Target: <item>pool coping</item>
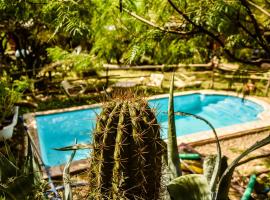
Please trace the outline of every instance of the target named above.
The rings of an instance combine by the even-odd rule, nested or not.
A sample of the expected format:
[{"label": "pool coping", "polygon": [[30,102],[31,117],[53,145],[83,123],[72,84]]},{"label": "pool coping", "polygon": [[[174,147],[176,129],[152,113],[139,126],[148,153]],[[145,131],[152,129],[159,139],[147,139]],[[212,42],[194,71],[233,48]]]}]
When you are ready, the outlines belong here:
[{"label": "pool coping", "polygon": [[[244,99],[250,100],[258,104],[263,107],[264,111],[258,115],[259,120],[252,121],[244,123],[233,125],[216,129],[219,139],[226,139],[234,137],[238,137],[242,135],[248,134],[252,132],[266,130],[270,129],[270,104],[264,101],[252,96],[248,96]],[[103,103],[97,103],[97,104],[78,106],[68,108],[56,109],[45,111],[41,111],[32,113],[28,113],[23,115],[24,120],[29,130],[29,135],[32,141],[37,145],[36,150],[36,157],[39,157],[41,154],[38,136],[37,130],[37,126],[35,116],[53,114],[78,110],[84,110],[86,109],[100,107]],[[212,131],[202,131],[183,136],[177,137],[177,141],[178,145],[182,143],[188,143],[192,145],[200,145],[211,142],[215,141]],[[234,92],[225,91],[207,90],[194,90],[196,91],[175,92],[173,96],[179,96],[193,94],[206,94],[227,95],[242,98],[243,96]],[[58,165],[60,166],[50,167],[41,171],[44,179],[48,178],[46,171],[52,176],[50,177],[61,176],[65,165]],[[77,161],[73,161],[70,168],[70,172],[80,171],[86,169],[89,164],[88,159],[84,159]],[[145,99],[150,100],[161,98],[165,98],[169,96],[169,94],[163,94],[161,95],[156,95]],[[42,166],[42,161],[38,158],[40,166]]]}]

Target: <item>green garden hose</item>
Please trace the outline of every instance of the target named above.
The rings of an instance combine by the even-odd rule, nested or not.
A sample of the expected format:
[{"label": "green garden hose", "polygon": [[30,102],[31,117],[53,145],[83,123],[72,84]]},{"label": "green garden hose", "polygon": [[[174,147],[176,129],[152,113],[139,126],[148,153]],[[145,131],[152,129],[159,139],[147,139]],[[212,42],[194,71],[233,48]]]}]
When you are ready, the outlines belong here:
[{"label": "green garden hose", "polygon": [[179,154],[179,158],[183,160],[197,160],[201,159],[201,158],[200,154],[192,153],[185,153],[183,154]]},{"label": "green garden hose", "polygon": [[256,181],[256,175],[252,175],[250,178],[249,182],[245,191],[241,199],[242,200],[249,200],[252,192],[254,188]]}]

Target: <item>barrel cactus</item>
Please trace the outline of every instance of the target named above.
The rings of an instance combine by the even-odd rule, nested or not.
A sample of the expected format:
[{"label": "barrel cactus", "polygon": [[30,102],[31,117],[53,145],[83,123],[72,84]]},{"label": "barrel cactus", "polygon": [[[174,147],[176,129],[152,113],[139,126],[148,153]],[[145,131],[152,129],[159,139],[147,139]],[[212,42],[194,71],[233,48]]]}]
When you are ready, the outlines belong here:
[{"label": "barrel cactus", "polygon": [[130,99],[120,99],[104,104],[102,112],[98,117],[96,127],[93,138],[93,148],[90,166],[90,199],[159,199],[161,180],[163,144],[160,137],[160,127],[157,122],[155,115],[145,100],[141,99],[132,98]]}]

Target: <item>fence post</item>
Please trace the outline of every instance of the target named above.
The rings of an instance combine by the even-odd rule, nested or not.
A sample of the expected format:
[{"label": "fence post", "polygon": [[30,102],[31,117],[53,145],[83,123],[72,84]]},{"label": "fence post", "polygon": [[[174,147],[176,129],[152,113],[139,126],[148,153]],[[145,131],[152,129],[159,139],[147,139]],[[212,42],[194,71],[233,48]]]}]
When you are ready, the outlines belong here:
[{"label": "fence post", "polygon": [[268,80],[265,90],[264,95],[267,96],[268,96],[268,93],[270,85],[270,78],[269,76]]},{"label": "fence post", "polygon": [[105,83],[106,90],[108,88],[109,78],[108,73],[109,75],[109,67],[106,67],[106,85]]}]

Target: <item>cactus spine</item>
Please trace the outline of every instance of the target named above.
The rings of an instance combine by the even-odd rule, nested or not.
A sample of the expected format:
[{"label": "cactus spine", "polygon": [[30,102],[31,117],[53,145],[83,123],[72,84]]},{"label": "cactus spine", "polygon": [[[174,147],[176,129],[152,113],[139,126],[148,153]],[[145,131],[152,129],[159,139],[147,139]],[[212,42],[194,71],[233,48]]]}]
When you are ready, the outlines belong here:
[{"label": "cactus spine", "polygon": [[119,100],[112,102],[103,105],[103,110],[98,118],[95,133],[93,139],[93,147],[90,171],[90,199],[158,199],[160,191],[161,168],[162,166],[161,159],[163,151],[163,147],[160,137],[160,127],[157,122],[155,115],[148,105],[146,101],[141,99],[128,99],[124,100]]}]

